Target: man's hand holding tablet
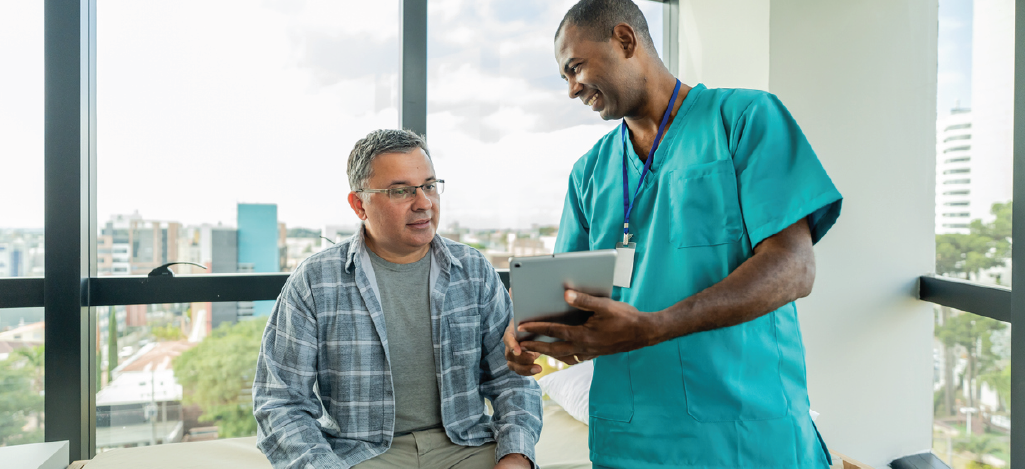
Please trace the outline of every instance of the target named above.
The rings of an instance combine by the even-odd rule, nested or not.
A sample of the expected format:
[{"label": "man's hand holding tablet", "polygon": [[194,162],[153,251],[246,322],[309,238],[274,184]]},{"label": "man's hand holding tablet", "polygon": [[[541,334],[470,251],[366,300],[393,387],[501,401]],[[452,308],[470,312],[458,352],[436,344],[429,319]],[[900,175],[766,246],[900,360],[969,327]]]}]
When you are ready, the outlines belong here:
[{"label": "man's hand holding tablet", "polygon": [[[569,364],[575,364],[595,356],[631,350],[647,345],[646,337],[651,327],[649,315],[643,315],[627,304],[613,301],[607,297],[611,295],[616,258],[616,250],[602,250],[510,259],[510,268],[514,315],[518,328],[511,323],[505,334],[506,356],[510,368],[522,375],[534,375],[542,370],[533,363],[541,353]],[[600,308],[606,301],[609,307]]]}]

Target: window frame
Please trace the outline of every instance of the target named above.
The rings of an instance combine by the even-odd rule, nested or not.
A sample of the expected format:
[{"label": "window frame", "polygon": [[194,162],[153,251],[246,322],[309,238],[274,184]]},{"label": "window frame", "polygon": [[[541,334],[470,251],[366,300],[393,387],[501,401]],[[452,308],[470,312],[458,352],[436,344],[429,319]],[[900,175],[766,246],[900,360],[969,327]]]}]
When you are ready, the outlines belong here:
[{"label": "window frame", "polygon": [[[1025,330],[1015,334],[1014,325],[1025,329],[1025,273],[1017,273],[1018,267],[1025,265],[1025,249],[1012,249],[1011,265],[1012,269],[1012,288],[987,285],[929,274],[919,277],[917,297],[922,300],[1012,324],[1011,339],[1011,408],[1019,410],[1011,415],[1011,433],[1011,461],[1025,461],[1025,382]],[[1013,160],[1013,200],[1025,201],[1025,91],[1025,42],[1025,0],[1015,0],[1015,42],[1014,87],[1016,91],[1014,99]],[[1025,233],[1025,206],[1016,203],[1012,210],[1012,233]]]},{"label": "window frame", "polygon": [[[0,308],[44,307],[46,324],[46,441],[70,441],[70,459],[89,459],[95,455],[95,306],[203,301],[249,301],[275,299],[289,274],[239,274],[188,276],[152,279],[145,276],[96,277],[96,60],[96,0],[44,0],[45,138],[45,277],[0,279]],[[917,298],[1025,327],[1025,274],[1013,275],[1016,266],[1025,265],[1025,248],[1012,251],[1012,289],[984,285],[927,274],[918,278]],[[399,118],[401,126],[426,135],[427,0],[400,0],[400,81]],[[1014,199],[1025,200],[1025,92],[1014,94]],[[679,0],[647,0],[663,3],[664,60],[672,73],[679,74]],[[1025,333],[1012,333],[1012,407],[1025,410]],[[1025,90],[1025,0],[1016,0],[1015,27],[1015,90]],[[1011,460],[1025,462],[1025,411],[1012,414],[1012,421]],[[1012,215],[1013,232],[1025,233],[1025,206],[1018,205]]]},{"label": "window frame", "polygon": [[[217,301],[275,300],[290,273],[187,275],[155,278],[139,275],[97,277],[96,139],[96,0],[44,0],[44,185],[45,269],[43,278],[0,278],[0,308],[43,307],[46,326],[45,409],[47,420],[44,430],[46,442],[68,440],[70,461],[93,458],[96,450],[96,409],[95,394],[96,306]],[[399,126],[426,135],[427,103],[427,0],[400,0]],[[679,0],[646,0],[664,4],[664,55],[669,70],[678,75]],[[508,283],[508,271],[500,272],[503,281]]]},{"label": "window frame", "polygon": [[[0,279],[0,308],[45,307],[46,332],[46,441],[69,440],[71,459],[88,459],[95,455],[95,310],[95,306],[203,301],[247,301],[274,299],[289,274],[242,274],[187,276],[153,279],[144,276],[96,277],[96,79],[96,0],[44,0],[45,137],[45,277]],[[926,274],[919,278],[917,298],[1025,327],[1025,275],[1013,275],[1016,266],[1025,265],[1025,249],[1012,251],[1012,290]],[[400,0],[400,126],[426,134],[426,68],[427,0]],[[1014,199],[1025,200],[1025,92],[1014,94]],[[647,0],[664,3],[664,59],[670,71],[678,75],[679,0]],[[1025,333],[1012,334],[1012,407],[1025,410]],[[1015,90],[1025,90],[1025,0],[1016,0],[1015,27]],[[1012,414],[1012,421],[1011,460],[1025,460],[1025,411]],[[1013,232],[1025,233],[1025,206],[1018,205],[1012,213]]]}]

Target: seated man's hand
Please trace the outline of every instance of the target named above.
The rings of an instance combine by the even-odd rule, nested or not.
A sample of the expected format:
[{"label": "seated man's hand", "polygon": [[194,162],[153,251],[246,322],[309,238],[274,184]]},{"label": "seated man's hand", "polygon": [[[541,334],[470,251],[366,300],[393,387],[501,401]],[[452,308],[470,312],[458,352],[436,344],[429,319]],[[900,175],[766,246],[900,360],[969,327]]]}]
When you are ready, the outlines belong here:
[{"label": "seated man's hand", "polygon": [[583,325],[574,326],[552,323],[536,322],[524,323],[519,326],[520,331],[557,338],[562,341],[550,343],[534,341],[526,341],[521,344],[522,354],[535,353],[545,354],[571,365],[599,356],[620,353],[634,350],[655,344],[658,329],[653,320],[654,315],[640,312],[629,304],[606,298],[596,297],[568,289],[565,294],[565,301],[576,308],[594,313]]},{"label": "seated man's hand", "polygon": [[542,371],[541,366],[534,363],[540,354],[523,350],[516,338],[513,319],[511,320],[503,338],[505,346],[505,355],[509,369],[523,376],[531,376]]},{"label": "seated man's hand", "polygon": [[494,469],[532,469],[532,464],[528,458],[521,454],[517,453],[513,453],[505,456],[498,462]]}]

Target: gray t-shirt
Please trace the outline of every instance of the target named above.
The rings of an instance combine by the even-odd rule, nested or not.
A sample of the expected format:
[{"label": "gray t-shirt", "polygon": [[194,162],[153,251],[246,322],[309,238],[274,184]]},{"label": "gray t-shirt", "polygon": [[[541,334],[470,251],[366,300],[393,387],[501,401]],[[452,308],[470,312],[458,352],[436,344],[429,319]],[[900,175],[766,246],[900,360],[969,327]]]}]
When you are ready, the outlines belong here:
[{"label": "gray t-shirt", "polygon": [[432,255],[428,252],[421,260],[408,264],[397,264],[386,261],[368,249],[378,286],[387,333],[395,401],[395,435],[442,426],[440,393],[437,379],[430,311],[429,282]]}]

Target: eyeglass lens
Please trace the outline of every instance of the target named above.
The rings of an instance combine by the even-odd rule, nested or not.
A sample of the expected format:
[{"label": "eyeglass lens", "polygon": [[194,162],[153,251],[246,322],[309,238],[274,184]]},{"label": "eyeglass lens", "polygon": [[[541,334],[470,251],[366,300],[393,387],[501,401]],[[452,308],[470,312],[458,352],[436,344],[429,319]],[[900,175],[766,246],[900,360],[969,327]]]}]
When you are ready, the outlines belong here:
[{"label": "eyeglass lens", "polygon": [[421,186],[409,186],[391,189],[389,192],[390,197],[394,199],[408,199],[415,196],[417,188],[423,191],[426,196],[433,196],[442,194],[444,190],[444,181],[435,181]]}]

